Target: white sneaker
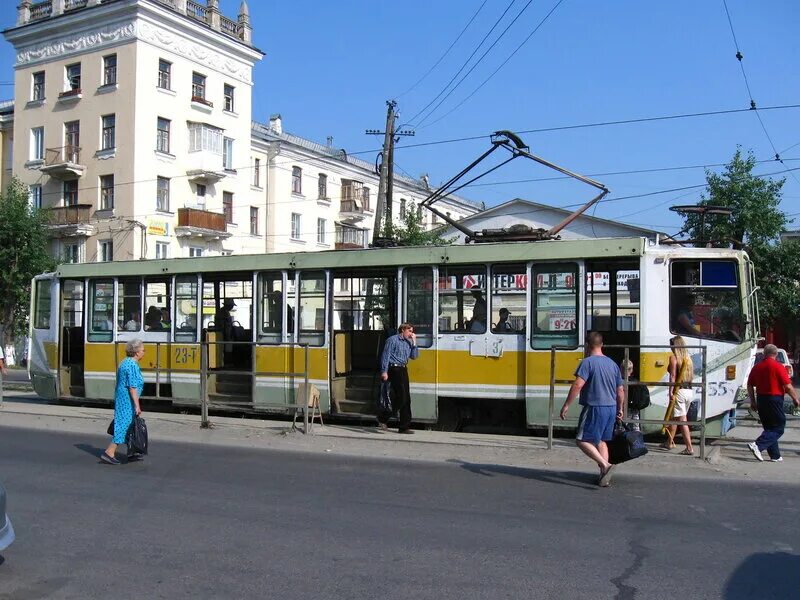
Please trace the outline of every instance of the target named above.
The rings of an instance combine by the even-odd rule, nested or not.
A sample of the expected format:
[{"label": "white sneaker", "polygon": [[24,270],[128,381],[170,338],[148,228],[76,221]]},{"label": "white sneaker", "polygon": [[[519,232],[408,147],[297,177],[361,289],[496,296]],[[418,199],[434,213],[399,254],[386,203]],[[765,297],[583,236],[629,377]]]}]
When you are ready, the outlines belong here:
[{"label": "white sneaker", "polygon": [[752,442],[747,445],[748,447],[752,452],[756,459],[762,462],[764,461],[764,459],[761,452],[758,448],[757,444],[754,442]]},{"label": "white sneaker", "polygon": [[783,462],[783,457],[780,457],[776,459],[771,459],[771,462]]}]

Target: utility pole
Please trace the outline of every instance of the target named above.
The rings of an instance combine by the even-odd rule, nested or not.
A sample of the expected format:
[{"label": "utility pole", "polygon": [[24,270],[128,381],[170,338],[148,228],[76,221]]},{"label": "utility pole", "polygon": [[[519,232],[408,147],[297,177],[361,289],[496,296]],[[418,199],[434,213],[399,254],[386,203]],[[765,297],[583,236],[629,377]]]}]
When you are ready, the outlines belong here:
[{"label": "utility pole", "polygon": [[393,100],[387,100],[387,114],[385,130],[382,132],[378,130],[366,130],[367,135],[384,135],[382,158],[379,171],[379,186],[377,197],[374,228],[372,241],[373,245],[377,244],[381,234],[381,227],[384,221],[392,218],[391,210],[393,187],[393,158],[394,144],[400,136],[414,136],[414,131],[405,131],[395,132],[395,126],[397,101]]}]

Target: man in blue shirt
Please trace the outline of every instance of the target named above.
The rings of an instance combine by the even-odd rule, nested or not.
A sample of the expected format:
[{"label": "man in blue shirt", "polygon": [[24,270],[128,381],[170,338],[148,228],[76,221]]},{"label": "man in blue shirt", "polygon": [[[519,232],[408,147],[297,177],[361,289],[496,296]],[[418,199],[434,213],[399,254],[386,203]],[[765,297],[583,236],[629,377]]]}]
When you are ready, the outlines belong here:
[{"label": "man in blue shirt", "polygon": [[[390,337],[386,341],[380,360],[381,380],[389,382],[391,389],[393,411],[399,412],[399,433],[410,434],[415,433],[410,429],[411,419],[411,404],[407,366],[408,360],[417,358],[419,354],[413,326],[407,323],[402,323],[398,329],[398,334]],[[388,429],[387,423],[391,414],[383,413],[378,415],[379,429],[384,432]]]},{"label": "man in blue shirt", "polygon": [[596,462],[600,469],[600,478],[598,484],[602,487],[607,487],[610,483],[612,466],[609,462],[608,449],[606,443],[612,439],[615,420],[621,419],[623,414],[624,388],[619,368],[613,360],[602,353],[603,339],[599,332],[591,332],[586,340],[590,355],[583,359],[576,372],[576,377],[569,391],[560,413],[561,420],[565,419],[570,406],[579,394],[582,408],[579,419],[576,439],[578,447],[590,458]]}]

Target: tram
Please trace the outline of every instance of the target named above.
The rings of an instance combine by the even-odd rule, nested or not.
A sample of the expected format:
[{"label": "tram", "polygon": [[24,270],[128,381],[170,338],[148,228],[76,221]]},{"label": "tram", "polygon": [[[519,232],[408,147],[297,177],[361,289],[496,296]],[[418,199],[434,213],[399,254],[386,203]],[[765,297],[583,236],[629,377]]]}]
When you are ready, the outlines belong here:
[{"label": "tram", "polygon": [[[583,355],[587,332],[602,331],[610,356],[620,363],[626,345],[639,380],[665,382],[671,336],[681,334],[690,346],[705,346],[706,364],[695,361],[697,382],[705,369],[708,435],[723,435],[730,424],[728,418],[751,365],[759,332],[753,267],[746,253],[741,250],[680,247],[642,238],[602,239],[491,243],[476,245],[380,248],[63,265],[54,272],[36,277],[32,286],[29,372],[36,392],[45,399],[113,403],[116,366],[123,356],[125,342],[136,338],[144,340],[145,397],[180,406],[200,406],[203,390],[215,399],[257,413],[290,413],[299,383],[297,373],[307,351],[309,381],[320,390],[322,413],[359,417],[374,414],[378,383],[378,362],[383,343],[403,321],[415,326],[420,356],[409,364],[414,421],[451,430],[475,424],[536,428],[548,425],[552,346],[558,347],[555,379],[570,379]],[[662,419],[667,402],[667,387],[654,387],[643,419]],[[201,383],[201,353],[207,352],[207,382]],[[567,387],[558,386],[555,401],[562,402]]]}]

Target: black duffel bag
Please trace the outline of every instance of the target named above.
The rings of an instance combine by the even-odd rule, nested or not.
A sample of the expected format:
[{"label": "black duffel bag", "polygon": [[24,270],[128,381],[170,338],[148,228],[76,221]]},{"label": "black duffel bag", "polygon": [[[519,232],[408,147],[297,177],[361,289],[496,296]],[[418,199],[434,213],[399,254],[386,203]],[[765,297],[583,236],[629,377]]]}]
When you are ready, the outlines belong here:
[{"label": "black duffel bag", "polygon": [[140,416],[136,416],[133,421],[128,431],[126,442],[129,455],[146,455],[148,452],[148,434],[145,419]]},{"label": "black duffel bag", "polygon": [[643,434],[639,431],[635,431],[630,424],[624,424],[618,420],[615,425],[613,439],[607,443],[609,454],[609,462],[612,464],[619,464],[634,459],[638,458],[647,454],[648,450],[644,442]]}]

